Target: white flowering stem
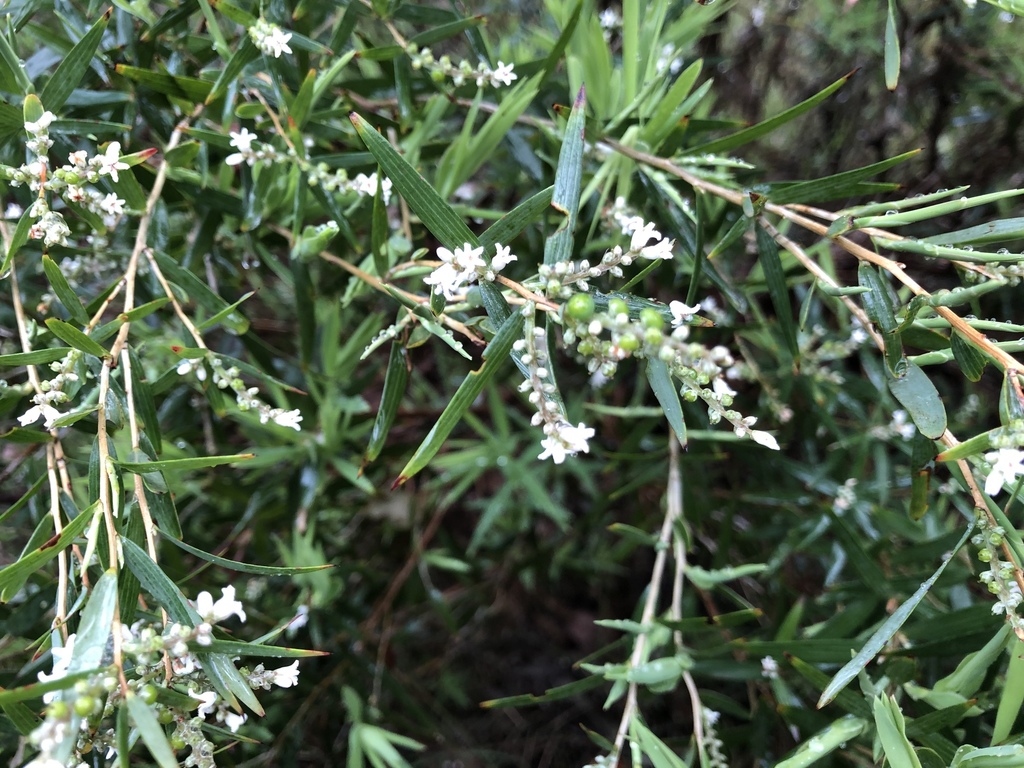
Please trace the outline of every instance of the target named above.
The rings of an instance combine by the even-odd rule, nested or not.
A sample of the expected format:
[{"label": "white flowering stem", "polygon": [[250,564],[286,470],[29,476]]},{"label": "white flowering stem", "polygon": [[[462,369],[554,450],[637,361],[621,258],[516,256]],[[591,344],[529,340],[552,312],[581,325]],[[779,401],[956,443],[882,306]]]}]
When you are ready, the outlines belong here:
[{"label": "white flowering stem", "polygon": [[[679,457],[675,439],[671,438],[670,455],[666,511],[656,547],[656,556],[647,590],[647,595],[640,621],[641,626],[648,627],[654,621],[660,592],[660,588],[676,520],[681,519],[682,511],[681,481],[678,468]],[[629,682],[627,689],[625,704],[611,755],[611,765],[617,765],[637,707],[637,682]],[[646,661],[647,649],[647,633],[643,631],[637,635],[629,661],[629,667],[636,668]],[[676,575],[677,581],[682,577],[681,568]],[[695,713],[695,723],[699,718],[699,713]]]}]

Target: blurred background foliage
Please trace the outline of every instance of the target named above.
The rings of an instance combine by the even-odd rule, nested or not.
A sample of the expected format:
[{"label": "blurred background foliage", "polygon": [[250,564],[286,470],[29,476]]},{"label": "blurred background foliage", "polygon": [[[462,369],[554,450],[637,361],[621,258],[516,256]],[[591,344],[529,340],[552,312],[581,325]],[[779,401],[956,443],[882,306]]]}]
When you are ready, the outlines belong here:
[{"label": "blurred background foliage", "polygon": [[[472,365],[425,333],[406,338],[410,380],[383,454],[362,466],[388,363],[385,347],[360,360],[364,348],[395,316],[396,302],[326,260],[288,261],[290,230],[297,230],[294,188],[242,167],[240,179],[222,164],[240,117],[271,133],[255,92],[278,107],[299,92],[311,50],[296,44],[295,67],[276,61],[269,73],[248,70],[197,122],[155,220],[155,244],[229,300],[258,291],[242,308],[249,328],[211,329],[208,344],[309,393],[307,397],[276,390],[277,405],[303,408],[303,430],[293,434],[223,410],[214,387],[181,383],[170,346],[184,340],[180,327],[156,319],[139,328],[168,457],[254,450],[258,457],[243,466],[173,477],[185,540],[203,549],[253,563],[334,564],[333,570],[292,579],[239,578],[164,546],[163,565],[176,581],[238,585],[250,616],[247,634],[308,609],[308,620],[289,643],[331,652],[327,658],[303,661],[299,686],[266,698],[267,718],[250,720],[245,741],[217,756],[219,765],[323,766],[348,759],[361,721],[414,738],[427,748],[407,756],[416,767],[581,765],[600,751],[586,731],[612,736],[618,709],[602,709],[606,685],[549,703],[517,708],[481,708],[481,702],[585,680],[576,662],[619,660],[629,652],[620,634],[593,621],[634,616],[650,577],[654,549],[634,531],[658,531],[668,470],[667,430],[636,364],[627,361],[613,381],[597,388],[567,354],[558,368],[569,414],[598,428],[594,450],[558,467],[537,462],[538,438],[512,380],[490,385],[426,473],[397,491],[388,488]],[[824,682],[887,613],[928,577],[962,533],[969,498],[937,491],[922,522],[908,519],[910,454],[877,352],[852,344],[849,317],[809,295],[807,278],[793,274],[792,297],[801,318],[801,367],[793,368],[750,243],[740,240],[715,264],[745,299],[732,302],[704,283],[699,298],[714,295],[719,308],[700,340],[727,345],[744,358],[751,376],[736,389],[778,433],[781,456],[709,428],[703,409],[687,406],[692,442],[682,461],[691,564],[708,569],[765,562],[764,572],[704,590],[688,584],[683,609],[702,699],[722,714],[718,732],[733,765],[770,765],[843,712],[813,709]],[[688,2],[665,2],[667,65],[683,69],[701,56],[712,88],[693,113],[694,128],[671,142],[684,148],[780,112],[856,69],[857,73],[832,99],[738,153],[754,167],[735,171],[744,184],[819,178],[920,148],[922,153],[886,173],[902,197],[970,183],[974,194],[1020,186],[1024,77],[1023,20],[950,0],[900,2],[902,73],[896,92],[886,91],[882,75],[884,7],[869,1],[719,2],[707,13]],[[626,107],[617,34],[603,44],[599,3],[587,0],[565,55],[502,135],[461,178],[450,167],[476,89],[441,88],[413,74],[405,57],[372,52],[469,14],[487,21],[433,45],[438,54],[515,62],[520,84],[540,68],[573,15],[574,3],[326,3],[269,1],[266,17],[341,54],[360,50],[301,128],[321,162],[356,173],[376,168],[346,119],[353,109],[390,137],[464,215],[474,231],[553,181],[562,125],[555,111],[586,80],[591,116],[606,125]],[[120,64],[209,82],[221,65],[199,2],[127,13],[118,2],[101,66],[66,104],[63,117],[117,123],[127,152],[161,145],[193,100],[116,68]],[[928,687],[992,638],[1001,625],[965,557],[955,560],[871,676]],[[46,73],[60,56],[62,36],[96,17],[86,3],[8,3],[29,72]],[[26,598],[1,607],[3,685],[22,683],[38,670],[18,655],[47,629],[48,580],[38,573]],[[996,375],[968,387],[953,366],[936,376],[955,433],[995,426]],[[332,246],[341,257],[367,269],[371,202],[361,198],[340,208],[309,201],[302,221],[343,218],[349,228]],[[643,693],[644,721],[682,755],[692,729],[686,692]],[[984,743],[997,693],[998,664],[988,674],[977,703],[987,714],[942,727],[944,743]],[[4,444],[3,502],[19,499],[40,469],[31,446]],[[632,162],[618,169],[632,205],[677,237],[656,184],[640,179]],[[46,506],[37,499],[0,531],[3,561],[12,560]],[[647,278],[645,296],[684,299],[690,273],[681,267]],[[438,243],[404,218],[389,244],[403,259]],[[546,232],[535,226],[512,243],[522,266],[539,262]],[[705,242],[720,240],[739,213],[711,200]],[[1004,291],[975,312],[1022,321],[1013,291]],[[591,227],[602,210],[585,199],[578,247],[604,247]],[[822,765],[871,765],[870,744],[861,742]],[[921,268],[929,288],[954,285],[954,269],[939,263]],[[82,293],[103,289],[110,277],[93,264],[75,280]],[[114,232],[104,253],[124,256],[133,233]],[[46,286],[40,270],[29,265],[20,280],[38,295]],[[935,710],[926,698],[902,701],[909,718]],[[947,230],[976,223],[989,209],[940,222]],[[762,677],[764,655],[784,666],[780,681]],[[70,431],[70,453],[88,453],[89,435]],[[834,263],[842,282],[857,283],[850,259]],[[6,758],[17,737],[5,723],[0,738]],[[0,326],[14,328],[9,307],[2,305]],[[8,139],[3,150],[13,162],[20,149]],[[949,479],[940,468],[932,484],[940,490]],[[161,295],[149,279],[145,301]],[[786,665],[788,653],[812,666]]]}]

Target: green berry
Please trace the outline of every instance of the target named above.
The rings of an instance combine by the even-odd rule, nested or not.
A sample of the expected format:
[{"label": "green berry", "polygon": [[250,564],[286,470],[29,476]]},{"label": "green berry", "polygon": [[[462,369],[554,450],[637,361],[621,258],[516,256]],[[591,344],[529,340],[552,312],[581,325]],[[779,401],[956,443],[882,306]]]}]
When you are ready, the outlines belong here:
[{"label": "green berry", "polygon": [[660,329],[654,328],[647,328],[644,332],[644,340],[648,345],[655,346],[660,345],[663,339],[663,335]]},{"label": "green berry", "polygon": [[592,318],[595,312],[595,306],[594,301],[591,295],[584,293],[575,293],[568,301],[565,306],[565,314],[574,320],[582,322],[587,322]]},{"label": "green berry", "polygon": [[623,336],[618,341],[617,346],[622,350],[628,352],[635,352],[640,346],[640,341],[634,336]]},{"label": "green berry", "polygon": [[87,696],[80,696],[74,700],[73,708],[76,714],[82,717],[86,717],[92,714],[95,710],[98,702],[94,697],[86,695]]},{"label": "green berry", "polygon": [[661,330],[666,322],[660,312],[653,308],[648,307],[641,310],[639,318],[644,328]]},{"label": "green berry", "polygon": [[64,720],[69,715],[69,709],[67,705],[64,701],[54,701],[47,707],[47,717],[56,720]]},{"label": "green berry", "polygon": [[187,745],[186,741],[179,735],[175,734],[170,737],[169,742],[173,750],[178,751],[184,749]]},{"label": "green berry", "polygon": [[156,702],[158,695],[157,687],[151,684],[146,684],[139,691],[139,696],[147,705],[151,705]]},{"label": "green berry", "polygon": [[613,318],[623,314],[628,315],[629,311],[627,303],[623,300],[618,298],[613,298],[608,301],[608,314],[612,316]]},{"label": "green berry", "polygon": [[158,711],[157,716],[158,721],[162,724],[169,724],[173,721],[175,716],[173,712],[169,709],[163,708]]}]

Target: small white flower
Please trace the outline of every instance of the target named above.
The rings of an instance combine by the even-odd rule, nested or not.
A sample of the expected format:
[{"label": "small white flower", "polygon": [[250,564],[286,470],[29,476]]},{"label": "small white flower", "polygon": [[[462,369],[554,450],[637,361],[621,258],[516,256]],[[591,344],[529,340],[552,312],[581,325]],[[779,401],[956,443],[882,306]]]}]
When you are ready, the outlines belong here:
[{"label": "small white flower", "polygon": [[237,615],[242,622],[246,622],[246,615],[242,603],[235,599],[235,587],[230,585],[222,589],[222,597],[214,602],[210,593],[205,590],[198,595],[196,602],[196,610],[203,619],[212,624],[219,622],[233,615]]},{"label": "small white flower", "polygon": [[99,201],[99,208],[110,216],[118,216],[124,212],[125,199],[119,199],[115,193],[108,193],[103,199]]},{"label": "small white flower", "polygon": [[197,659],[191,652],[184,655],[172,658],[171,662],[172,672],[175,676],[185,676],[191,674],[202,667]]},{"label": "small white flower", "polygon": [[1018,477],[1024,474],[1024,451],[1007,448],[1001,448],[995,453],[987,454],[985,458],[993,464],[992,469],[986,480],[985,487],[986,494],[993,496],[999,493],[1005,483],[1012,482]]},{"label": "small white flower", "polygon": [[750,430],[749,435],[758,444],[773,450],[780,450],[780,447],[776,439],[769,433],[765,431],[755,430]]},{"label": "small white flower", "polygon": [[[53,659],[52,673],[38,672],[36,678],[41,682],[47,682],[61,679],[67,676],[74,651],[76,634],[69,634],[66,643],[63,647],[52,647],[51,652]],[[43,702],[49,703],[57,698],[58,690],[43,694]]]},{"label": "small white flower", "polygon": [[297,431],[301,430],[299,423],[303,419],[298,409],[287,411],[280,409],[273,409],[269,415],[270,420],[281,426],[291,428]]},{"label": "small white flower", "polygon": [[109,143],[103,155],[98,155],[94,159],[99,165],[98,171],[100,175],[109,175],[114,182],[119,181],[118,170],[125,170],[129,168],[128,164],[121,161],[120,143],[115,141]]},{"label": "small white flower", "polygon": [[693,316],[700,311],[701,303],[691,307],[680,301],[670,301],[669,308],[673,316],[672,327],[679,327],[691,320]]},{"label": "small white flower", "polygon": [[437,248],[437,254],[443,263],[423,281],[434,287],[435,291],[443,294],[449,301],[454,299],[462,286],[476,281],[479,275],[486,272],[487,266],[482,257],[483,247],[474,248],[471,243],[466,243],[460,248],[456,248],[454,252],[444,247]]},{"label": "small white flower", "polygon": [[589,447],[588,440],[596,434],[594,429],[586,427],[584,422],[575,427],[567,423],[562,423],[556,429],[554,433],[541,440],[544,451],[537,457],[541,460],[550,458],[557,464],[563,463],[567,455],[573,455],[581,451],[589,454]]},{"label": "small white flower", "polygon": [[224,723],[232,733],[237,733],[240,726],[246,722],[247,718],[246,714],[239,714],[229,711],[225,711],[223,714],[223,719]]},{"label": "small white flower", "polygon": [[738,393],[725,381],[725,379],[719,376],[714,379],[712,383],[713,392],[720,396],[734,396]]},{"label": "small white flower", "polygon": [[637,253],[647,246],[648,242],[653,239],[660,239],[661,235],[659,231],[655,230],[653,223],[645,223],[643,226],[634,230],[631,237],[630,250]]},{"label": "small white flower", "polygon": [[617,12],[611,8],[606,8],[599,14],[599,22],[602,29],[611,29],[620,26],[622,22]]},{"label": "small white flower", "polygon": [[298,659],[290,665],[270,671],[270,681],[280,687],[287,688],[297,685],[299,672],[298,667]]},{"label": "small white flower", "polygon": [[497,68],[490,73],[490,83],[492,87],[497,87],[500,85],[509,86],[513,81],[517,79],[517,75],[513,71],[513,64],[505,64],[499,60]]},{"label": "small white flower", "polygon": [[41,417],[44,421],[44,428],[48,430],[53,428],[53,423],[63,415],[59,410],[44,402],[33,406],[23,415],[17,418],[22,426],[26,426],[35,422]]},{"label": "small white flower", "polygon": [[17,204],[12,202],[7,205],[3,217],[11,219],[20,218],[24,212],[22,207]]},{"label": "small white flower", "polygon": [[517,260],[517,256],[510,253],[510,247],[501,245],[496,243],[496,252],[491,262],[492,269],[498,272],[510,263]]},{"label": "small white flower", "polygon": [[64,768],[64,763],[49,756],[40,756],[25,764],[24,768]]},{"label": "small white flower", "polygon": [[25,122],[25,130],[30,134],[36,136],[47,133],[49,127],[56,115],[49,111],[45,111],[37,121]]},{"label": "small white flower", "polygon": [[189,696],[201,702],[196,714],[204,718],[209,714],[213,712],[217,705],[218,695],[215,691],[208,691],[201,693],[197,693],[189,689]]},{"label": "small white flower", "polygon": [[258,138],[257,134],[251,132],[243,126],[239,132],[230,132],[229,135],[231,138],[230,145],[243,153],[250,152],[253,142]]},{"label": "small white flower", "polygon": [[292,54],[292,49],[287,45],[293,34],[286,33],[278,26],[260,18],[249,31],[250,36],[257,48],[263,53],[278,58],[284,53]]},{"label": "small white flower", "polygon": [[761,659],[762,672],[762,676],[767,679],[779,679],[778,671],[779,669],[777,661],[771,656],[767,656]]}]

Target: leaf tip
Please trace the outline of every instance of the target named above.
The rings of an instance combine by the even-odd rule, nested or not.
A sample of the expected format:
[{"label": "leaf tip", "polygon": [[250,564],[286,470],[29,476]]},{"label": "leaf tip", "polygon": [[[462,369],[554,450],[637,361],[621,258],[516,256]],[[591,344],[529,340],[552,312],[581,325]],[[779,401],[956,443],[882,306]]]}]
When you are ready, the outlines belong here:
[{"label": "leaf tip", "polygon": [[581,84],[581,85],[574,102],[574,108],[580,108],[584,106],[586,102],[586,97],[585,84]]},{"label": "leaf tip", "polygon": [[395,480],[390,489],[391,490],[395,490],[404,484],[408,480],[408,476],[402,475]]}]

